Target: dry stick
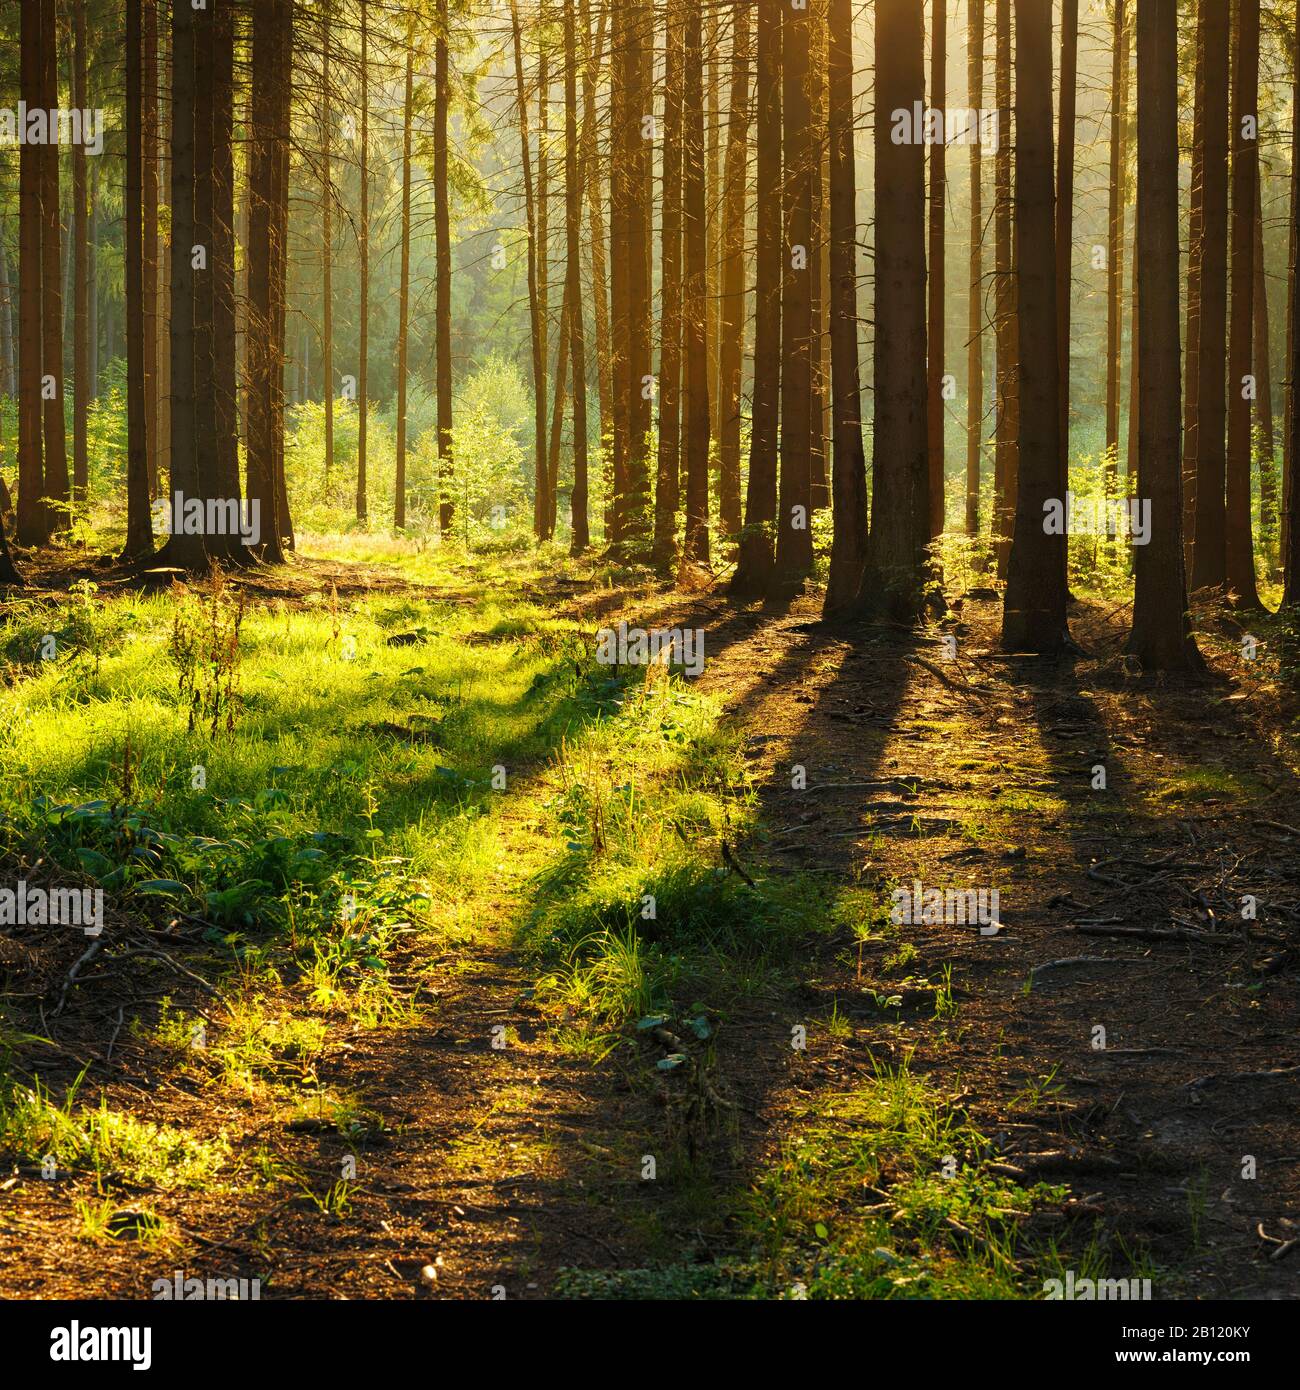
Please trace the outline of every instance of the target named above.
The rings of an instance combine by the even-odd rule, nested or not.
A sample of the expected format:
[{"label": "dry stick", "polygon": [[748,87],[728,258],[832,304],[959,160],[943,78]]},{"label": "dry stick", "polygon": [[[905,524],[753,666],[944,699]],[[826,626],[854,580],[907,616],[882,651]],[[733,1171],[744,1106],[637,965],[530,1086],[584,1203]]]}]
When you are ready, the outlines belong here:
[{"label": "dry stick", "polygon": [[89,947],[70,969],[64,983],[57,1006],[52,1012],[51,1017],[57,1017],[62,1011],[65,1005],[69,991],[82,966],[90,961],[98,953],[105,939],[101,936],[94,939]]}]

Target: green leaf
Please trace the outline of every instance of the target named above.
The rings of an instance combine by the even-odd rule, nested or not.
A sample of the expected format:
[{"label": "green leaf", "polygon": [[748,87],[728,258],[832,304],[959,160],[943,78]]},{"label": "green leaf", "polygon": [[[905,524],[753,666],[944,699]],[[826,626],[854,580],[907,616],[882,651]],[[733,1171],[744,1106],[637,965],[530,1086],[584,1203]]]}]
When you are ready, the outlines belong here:
[{"label": "green leaf", "polygon": [[665,1071],[673,1070],[685,1064],[688,1060],[686,1054],[680,1053],[673,1053],[661,1059],[657,1062],[657,1069]]},{"label": "green leaf", "polygon": [[175,895],[182,894],[188,891],[185,885],[176,880],[159,878],[143,881],[135,885],[136,892],[155,893],[167,895]]},{"label": "green leaf", "polygon": [[663,1025],[669,1021],[668,1016],[661,1015],[643,1017],[638,1022],[636,1026],[638,1031],[647,1031]]},{"label": "green leaf", "polygon": [[828,1229],[825,1224],[821,1222],[817,1222],[814,1227],[814,1231],[818,1238],[826,1241],[829,1237]]}]

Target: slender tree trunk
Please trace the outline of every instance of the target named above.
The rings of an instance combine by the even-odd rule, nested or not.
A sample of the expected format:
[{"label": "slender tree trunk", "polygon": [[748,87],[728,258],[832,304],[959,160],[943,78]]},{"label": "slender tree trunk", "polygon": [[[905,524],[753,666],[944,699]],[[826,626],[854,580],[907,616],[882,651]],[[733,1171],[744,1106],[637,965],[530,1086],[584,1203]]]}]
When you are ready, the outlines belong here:
[{"label": "slender tree trunk", "polygon": [[[970,145],[970,235],[967,384],[965,532],[972,539],[979,534],[979,499],[984,427],[984,395],[983,220],[981,138],[973,138]],[[984,0],[968,0],[968,106],[978,114],[983,102],[984,32]]]},{"label": "slender tree trunk", "polygon": [[[216,497],[239,506],[242,501],[239,468],[238,376],[236,342],[236,266],[234,152],[235,17],[231,4],[218,5],[212,17],[212,239],[210,264],[212,285],[212,379],[214,428],[213,481]],[[241,535],[227,533],[214,548],[230,564],[244,564],[250,559]]]},{"label": "slender tree trunk", "polygon": [[612,402],[611,483],[606,526],[607,536],[612,545],[621,545],[627,531],[627,502],[631,420],[629,375],[631,371],[628,238],[629,212],[628,123],[633,117],[629,84],[629,51],[635,42],[630,6],[611,5],[610,156],[609,203],[610,359]]},{"label": "slender tree trunk", "polygon": [[1263,169],[1256,181],[1256,206],[1254,236],[1254,327],[1253,364],[1257,393],[1255,440],[1257,446],[1260,486],[1260,525],[1265,537],[1273,535],[1278,525],[1279,511],[1277,476],[1274,457],[1275,438],[1271,373],[1270,330],[1262,202]]},{"label": "slender tree trunk", "polygon": [[516,108],[518,117],[527,230],[527,269],[534,406],[534,534],[537,541],[544,540],[547,490],[545,368],[543,356],[540,293],[538,274],[539,251],[537,229],[537,215],[532,181],[528,121],[528,102],[526,92],[522,48],[522,36],[517,0],[512,0],[511,12],[516,88]]},{"label": "slender tree trunk", "polygon": [[330,69],[332,42],[332,0],[321,0],[322,72],[320,130],[322,187],[322,371],[324,390],[324,471],[327,485],[332,475],[334,448],[334,415],[335,393],[333,358],[334,344],[333,309],[333,203],[332,150],[334,126]]},{"label": "slender tree trunk", "polygon": [[1150,503],[1150,544],[1135,546],[1133,623],[1127,650],[1148,670],[1196,671],[1204,666],[1190,634],[1181,530],[1179,331],[1178,118],[1178,44],[1176,0],[1143,0],[1136,6],[1137,98],[1137,238],[1134,261],[1143,268],[1137,341],[1139,399],[1135,404],[1139,414],[1138,496]]},{"label": "slender tree trunk", "polygon": [[1074,172],[1076,121],[1078,23],[1078,0],[1062,0],[1059,91],[1058,141],[1055,232],[1056,240],[1056,291],[1058,323],[1058,371],[1059,435],[1061,448],[1058,496],[1064,499],[1069,488],[1069,428],[1071,365],[1070,361]]},{"label": "slender tree trunk", "polygon": [[[40,148],[41,168],[43,335],[43,374],[53,389],[44,396],[45,487],[47,496],[62,504],[68,502],[70,495],[64,410],[65,388],[63,342],[63,301],[59,183],[59,145],[52,140]],[[39,0],[42,18],[43,105],[47,111],[59,108],[58,82],[56,0]],[[59,529],[67,525],[67,512],[60,508],[56,514]]]},{"label": "slender tree trunk", "polygon": [[[73,220],[72,241],[74,270],[73,363],[74,388],[73,409],[73,495],[75,500],[84,502],[88,491],[88,462],[87,429],[89,398],[87,322],[88,257],[86,152],[84,142],[78,142],[72,150],[72,173]],[[78,109],[87,110],[86,20],[84,0],[73,0],[73,105]]]},{"label": "slender tree trunk", "polygon": [[757,0],[756,91],[756,298],[751,438],[744,527],[741,534],[737,567],[730,592],[740,598],[766,594],[773,580],[773,527],[776,516],[777,437],[780,383],[782,244],[781,193],[782,157],[781,0]]},{"label": "slender tree trunk", "polygon": [[[21,546],[43,545],[50,536],[50,520],[43,500],[45,493],[44,444],[42,425],[43,311],[41,146],[25,142],[20,147],[18,470],[18,493],[16,513],[16,539]],[[40,3],[20,6],[20,37],[19,52],[21,97],[30,109],[43,106],[43,15]]]},{"label": "slender tree trunk", "polygon": [[[942,534],[945,522],[945,404],[943,394],[945,339],[945,242],[946,146],[943,138],[933,141],[929,147],[927,379],[929,508],[928,522],[931,539]],[[946,21],[948,0],[931,0],[931,50],[929,108],[943,113],[946,102]]]},{"label": "slender tree trunk", "polygon": [[920,139],[895,144],[893,112],[912,112],[925,103],[923,7],[912,0],[876,0],[876,52],[891,55],[888,62],[877,65],[874,127],[876,208],[873,469],[871,525],[867,565],[860,594],[861,606],[907,620],[916,616],[922,608],[930,524],[926,383],[925,147]]},{"label": "slender tree trunk", "polygon": [[410,273],[411,185],[411,149],[414,118],[413,105],[414,83],[414,31],[408,26],[406,51],[404,98],[399,306],[397,349],[397,380],[394,527],[400,530],[406,525],[407,373],[408,367],[408,312]]},{"label": "slender tree trunk", "polygon": [[159,247],[159,209],[158,16],[156,0],[142,0],[143,61],[142,90],[142,287],[144,327],[144,420],[150,497],[159,496],[158,400],[159,390],[158,362],[160,349],[158,303]]},{"label": "slender tree trunk", "polygon": [[1201,266],[1204,256],[1204,173],[1205,151],[1205,49],[1208,4],[1201,0],[1197,7],[1191,185],[1189,203],[1188,258],[1186,302],[1186,357],[1184,393],[1182,476],[1182,513],[1185,565],[1190,574],[1191,547],[1194,524],[1195,488],[1195,461],[1198,451],[1198,396],[1201,331]]},{"label": "slender tree trunk", "polygon": [[867,505],[864,448],[861,421],[861,392],[858,337],[856,177],[854,147],[854,64],[852,0],[829,0],[828,93],[831,293],[830,316],[833,447],[833,540],[824,612],[828,617],[853,605],[861,583],[867,552]]},{"label": "slender tree trunk", "polygon": [[[550,228],[549,224],[550,160],[550,86],[549,53],[544,37],[539,38],[538,89],[537,185],[536,190],[537,238],[536,261],[540,358],[543,372],[542,385],[543,412],[542,417],[541,493],[538,501],[540,524],[539,539],[547,539],[550,535],[551,499],[549,495],[549,474],[545,404],[548,390],[547,377],[550,348]],[[538,0],[539,19],[545,14],[545,0]]]},{"label": "slender tree trunk", "polygon": [[[172,9],[171,142],[171,313],[170,354],[171,494],[180,493],[185,500],[204,498],[199,470],[195,378],[199,326],[193,249],[198,238],[195,216],[196,136],[196,13],[182,4]],[[166,549],[169,562],[194,572],[207,566],[207,554],[202,534],[187,534],[173,508],[173,532]],[[147,501],[147,467],[140,483]],[[140,297],[128,297],[128,303],[141,304]]]},{"label": "slender tree trunk", "polygon": [[585,58],[583,71],[584,183],[588,210],[592,293],[600,422],[599,429],[603,458],[607,458],[612,444],[612,385],[609,342],[610,336],[602,182],[598,150],[599,130],[596,85],[603,57],[607,14],[602,6],[593,45],[591,38],[590,0],[581,0],[580,15]]},{"label": "slender tree trunk", "polygon": [[1300,489],[1296,484],[1294,470],[1300,455],[1300,410],[1296,409],[1295,394],[1300,378],[1300,327],[1296,321],[1300,305],[1300,295],[1296,291],[1296,262],[1300,241],[1300,11],[1298,9],[1292,46],[1292,169],[1291,222],[1288,312],[1288,402],[1287,434],[1289,439],[1288,462],[1285,478],[1282,552],[1284,571],[1283,607],[1293,609],[1300,603]]},{"label": "slender tree trunk", "polygon": [[1001,643],[1008,651],[1059,652],[1067,643],[1067,539],[1064,525],[1054,533],[1044,523],[1051,502],[1060,502],[1060,390],[1052,103],[1052,26],[1049,0],[1016,0],[1016,151],[1015,192],[1018,262],[1019,461],[1015,528],[1008,565]]},{"label": "slender tree trunk", "polygon": [[665,88],[663,122],[661,260],[660,367],[658,382],[658,437],[653,560],[663,570],[674,560],[680,469],[683,283],[682,279],[683,115],[683,60],[684,26],[681,0],[669,0],[665,8]]},{"label": "slender tree trunk", "polygon": [[812,166],[813,160],[808,93],[811,21],[808,10],[782,7],[783,152],[784,160],[783,205],[786,237],[782,292],[782,357],[779,488],[776,563],[779,588],[794,591],[812,568],[811,495],[811,456],[812,408],[811,387],[812,335],[811,308]]},{"label": "slender tree trunk", "polygon": [[440,530],[445,537],[453,526],[454,508],[451,496],[452,451],[451,276],[448,165],[449,77],[449,17],[447,0],[438,0],[435,46],[434,174],[436,263],[436,385],[440,504],[439,508]]},{"label": "slender tree trunk", "polygon": [[828,47],[827,0],[807,0],[810,47],[809,69],[811,222],[809,247],[810,353],[810,512],[829,506],[830,496],[827,467],[826,409],[829,373],[823,359],[826,341],[827,219],[824,157],[827,116],[826,76]]},{"label": "slender tree trunk", "polygon": [[150,554],[153,547],[149,500],[145,382],[146,374],[143,275],[142,181],[145,152],[143,146],[143,79],[148,76],[143,61],[142,7],[129,4],[126,11],[126,165],[124,239],[124,264],[127,317],[127,532],[124,555],[134,558]]},{"label": "slender tree trunk", "polygon": [[[197,11],[194,18],[193,141],[194,176],[192,256],[202,255],[202,262],[192,266],[194,317],[193,360],[194,443],[197,486],[191,496],[206,500],[219,495],[216,484],[215,296],[215,82],[214,59],[216,6]],[[204,536],[208,558],[217,558],[224,549],[220,535]]]},{"label": "slender tree trunk", "polygon": [[358,428],[357,479],[355,504],[357,521],[366,522],[368,511],[367,445],[368,439],[368,360],[370,268],[369,263],[369,105],[368,16],[369,0],[360,0],[360,83],[361,93],[359,170],[360,206],[358,229],[360,309],[357,384]]},{"label": "slender tree trunk", "polygon": [[1218,588],[1226,582],[1225,497],[1226,464],[1227,298],[1229,81],[1229,6],[1207,2],[1203,7],[1205,31],[1204,52],[1204,123],[1202,173],[1202,223],[1198,262],[1199,328],[1197,362],[1195,456],[1191,465],[1195,478],[1191,589]]},{"label": "slender tree trunk", "polygon": [[[630,356],[628,413],[627,514],[638,544],[651,538],[640,535],[649,511],[648,439],[651,420],[651,397],[647,386],[652,373],[650,253],[651,243],[651,142],[642,135],[642,114],[652,111],[652,6],[644,0],[626,0],[632,26],[627,51],[630,109],[626,126],[628,145],[628,343]],[[700,151],[700,173],[703,178],[704,150]],[[686,210],[687,238],[691,234]]]},{"label": "slender tree trunk", "polygon": [[998,575],[1005,578],[1016,505],[1017,456],[1019,432],[1018,407],[1017,266],[1012,211],[1013,150],[1011,80],[1011,0],[996,0],[995,95],[999,134],[995,162],[995,259],[996,425],[993,532]]},{"label": "slender tree trunk", "polygon": [[560,316],[557,336],[546,484],[547,511],[544,520],[544,539],[554,538],[557,522],[557,506],[559,463],[565,409],[567,404],[567,374],[570,346],[571,304],[566,281],[562,286]]},{"label": "slender tree trunk", "polygon": [[[707,175],[705,187],[707,280],[706,301],[707,384],[711,410],[710,431],[712,440],[720,437],[718,413],[719,392],[718,387],[720,340],[718,328],[720,252],[720,132],[721,128],[719,51],[721,40],[718,3],[709,3],[704,8],[703,50],[705,55]],[[814,6],[818,0],[808,0]]]},{"label": "slender tree trunk", "polygon": [[282,407],[282,340],[276,340],[279,252],[274,240],[280,232],[278,176],[279,102],[275,84],[282,79],[278,64],[289,59],[282,49],[285,27],[282,11],[289,7],[289,0],[266,0],[254,9],[252,39],[252,107],[250,129],[249,254],[247,340],[248,406],[247,492],[250,506],[260,511],[261,541],[259,556],[270,564],[284,561],[276,465],[276,411]]},{"label": "slender tree trunk", "polygon": [[1251,394],[1248,389],[1253,341],[1255,203],[1258,174],[1258,139],[1253,124],[1258,121],[1259,0],[1238,0],[1237,57],[1233,73],[1232,160],[1232,194],[1230,236],[1231,266],[1231,314],[1229,328],[1229,377],[1226,500],[1226,556],[1227,584],[1237,607],[1259,609],[1253,553],[1251,492],[1252,465]]},{"label": "slender tree trunk", "polygon": [[719,497],[721,526],[726,537],[735,538],[741,527],[740,461],[741,437],[741,397],[746,313],[745,270],[745,238],[749,119],[749,72],[753,32],[749,6],[742,4],[733,6],[733,37],[723,214],[719,378]]},{"label": "slender tree trunk", "polygon": [[573,428],[574,480],[571,498],[571,551],[576,556],[589,548],[586,365],[585,330],[581,271],[582,173],[579,141],[577,88],[579,60],[573,4],[564,7],[566,147],[565,177],[566,185],[566,285],[570,301],[569,352],[573,385]]},{"label": "slender tree trunk", "polygon": [[17,394],[16,367],[14,343],[13,297],[6,240],[5,219],[0,218],[0,393],[11,397]]},{"label": "slender tree trunk", "polygon": [[1110,141],[1109,226],[1107,265],[1107,380],[1105,438],[1108,475],[1113,478],[1118,458],[1122,337],[1123,240],[1125,216],[1125,136],[1127,120],[1128,60],[1129,35],[1125,0],[1115,0],[1112,73]]},{"label": "slender tree trunk", "polygon": [[709,560],[709,457],[710,425],[707,327],[707,259],[702,31],[702,0],[685,0],[683,139],[684,182],[683,193],[684,248],[683,343],[686,364],[684,409],[686,470],[687,479],[683,557],[705,565]]}]

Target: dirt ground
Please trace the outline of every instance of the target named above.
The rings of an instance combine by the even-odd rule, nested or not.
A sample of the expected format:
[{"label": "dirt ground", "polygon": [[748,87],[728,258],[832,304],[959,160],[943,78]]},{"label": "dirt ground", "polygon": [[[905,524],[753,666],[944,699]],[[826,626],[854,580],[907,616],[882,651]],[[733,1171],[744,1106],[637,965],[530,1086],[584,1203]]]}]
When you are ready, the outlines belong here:
[{"label": "dirt ground", "polygon": [[[957,1025],[941,1040],[921,1007],[886,1028],[862,997],[878,975],[880,944],[825,938],[796,982],[733,1013],[718,1034],[716,1076],[741,1117],[730,1182],[742,1185],[773,1156],[800,1106],[868,1077],[873,1060],[910,1058],[997,1141],[1006,1173],[1068,1185],[1066,1201],[1032,1217],[1038,1237],[1123,1243],[1171,1272],[1155,1297],[1300,1298],[1300,952],[1300,800],[1279,733],[1277,701],[1225,664],[1210,683],[1153,683],[1130,675],[1118,653],[1124,615],[1077,605],[1072,630],[1088,655],[1060,664],[997,653],[997,603],[975,591],[928,637],[880,626],[824,627],[816,593],[783,607],[734,607],[719,595],[573,594],[572,612],[705,629],[704,687],[722,694],[741,729],[763,806],[763,831],[728,848],[743,871],[824,873],[829,880],[1000,886],[999,932],[925,923],[899,929],[922,971],[950,970]],[[235,1134],[235,1164],[250,1174],[262,1149],[293,1165],[324,1193],[355,1158],[347,1219],[244,1181],[231,1191],[162,1194],[154,1205],[181,1235],[175,1248],[81,1240],[65,1183],[25,1170],[0,1175],[0,1290],[8,1297],[146,1297],[160,1275],[260,1277],[263,1298],[546,1298],[561,1268],[614,1269],[645,1263],[666,1189],[634,1180],[634,1156],[653,1150],[673,1112],[662,1082],[624,1053],[600,1064],[555,1048],[531,999],[532,973],[510,946],[508,905],[520,885],[503,865],[500,914],[468,951],[450,952],[423,981],[419,1023],[338,1038],[316,1066],[319,1082],[357,1092],[380,1119],[362,1147],[325,1125],[288,1128],[270,1106],[168,1077],[145,1043],[114,1030],[121,1004],[84,989],[54,1018],[65,960],[35,985],[42,1023],[60,1051],[45,1073],[55,1089],[87,1065],[89,1085],[146,1119]],[[836,1007],[850,1025],[840,1037],[810,1031],[806,1052],[790,1049],[791,1027]],[[727,1254],[726,1230],[702,1238],[716,1257]],[[508,1026],[510,1046],[493,1049],[491,1027]],[[806,768],[806,787],[792,787],[794,765]]]}]

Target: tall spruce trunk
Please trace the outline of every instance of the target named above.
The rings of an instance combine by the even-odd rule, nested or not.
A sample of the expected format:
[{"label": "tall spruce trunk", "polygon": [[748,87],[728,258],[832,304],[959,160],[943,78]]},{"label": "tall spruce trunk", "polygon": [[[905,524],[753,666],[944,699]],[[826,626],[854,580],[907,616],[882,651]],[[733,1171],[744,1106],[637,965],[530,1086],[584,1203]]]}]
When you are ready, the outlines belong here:
[{"label": "tall spruce trunk", "polygon": [[1253,344],[1255,203],[1258,175],[1258,137],[1248,124],[1257,121],[1260,0],[1237,0],[1238,25],[1232,99],[1232,196],[1230,234],[1231,272],[1231,307],[1229,327],[1228,430],[1226,493],[1226,579],[1237,608],[1259,609],[1253,550],[1251,489],[1252,467],[1252,395],[1248,388]]},{"label": "tall spruce trunk", "polygon": [[1071,365],[1070,361],[1073,215],[1077,87],[1078,0],[1062,0],[1055,233],[1056,239],[1056,284],[1058,344],[1060,465],[1058,494],[1063,500],[1069,487],[1069,428]]},{"label": "tall spruce trunk", "polygon": [[577,556],[589,547],[586,364],[586,347],[581,268],[582,174],[578,120],[578,51],[573,4],[564,5],[565,85],[565,142],[566,286],[570,300],[569,355],[573,388],[573,434],[574,478],[571,499],[571,552]]},{"label": "tall spruce trunk", "polygon": [[995,97],[998,127],[998,143],[995,159],[995,289],[996,405],[993,534],[998,576],[1005,577],[1015,510],[1018,436],[1018,400],[1016,244],[1012,212],[1012,187],[1013,167],[1011,83],[1011,0],[996,0]]},{"label": "tall spruce trunk", "polygon": [[448,0],[438,0],[435,45],[435,88],[433,168],[435,211],[436,299],[436,407],[439,483],[439,521],[441,533],[446,537],[453,525],[454,507],[451,497],[452,445],[451,315],[451,259],[449,213],[448,154],[449,89]]},{"label": "tall spruce trunk", "polygon": [[911,0],[877,0],[877,52],[891,54],[891,61],[877,66],[874,133],[876,225],[873,454],[871,516],[867,564],[859,596],[861,607],[907,621],[917,617],[923,606],[930,524],[926,384],[925,146],[918,130],[911,141],[894,142],[895,113],[910,113],[925,103],[923,8]]},{"label": "tall spruce trunk", "polygon": [[1134,260],[1143,268],[1137,339],[1139,440],[1137,495],[1150,503],[1150,544],[1135,546],[1133,624],[1126,649],[1149,671],[1198,671],[1204,666],[1191,637],[1182,544],[1180,382],[1179,377],[1178,44],[1176,0],[1142,0],[1136,7],[1137,87],[1137,241]]},{"label": "tall spruce trunk", "polygon": [[828,50],[829,218],[831,288],[829,324],[831,344],[833,541],[824,611],[828,617],[849,608],[856,599],[867,557],[867,504],[864,449],[861,420],[861,391],[858,336],[856,176],[854,149],[854,61],[852,0],[830,0],[828,18],[829,44]]},{"label": "tall spruce trunk", "polygon": [[1067,644],[1067,538],[1064,525],[1054,531],[1045,524],[1048,506],[1064,502],[1060,487],[1060,389],[1052,101],[1052,26],[1049,0],[1016,0],[1016,127],[1015,195],[1018,293],[1017,306],[1019,381],[1019,458],[1014,533],[1008,564],[1001,639],[1005,650],[1055,654]]},{"label": "tall spruce trunk", "polygon": [[370,276],[369,253],[370,228],[369,223],[369,33],[368,0],[360,0],[360,86],[359,219],[357,228],[359,267],[359,315],[357,383],[358,424],[355,509],[357,520],[365,523],[368,513],[367,447],[368,443],[368,368]]},{"label": "tall spruce trunk", "polygon": [[407,377],[408,367],[408,329],[410,269],[411,187],[411,159],[414,81],[414,33],[408,25],[404,82],[400,252],[399,317],[396,356],[396,443],[394,501],[394,528],[403,529],[406,523]]},{"label": "tall spruce trunk", "polygon": [[[983,299],[983,219],[981,138],[973,138],[970,145],[970,228],[967,369],[965,528],[966,536],[973,538],[979,534],[979,506],[984,427],[984,358],[983,337],[985,322]],[[984,85],[984,0],[968,0],[968,104],[976,113],[982,108]]]},{"label": "tall spruce trunk", "polygon": [[146,372],[143,279],[142,186],[144,156],[142,111],[143,43],[140,6],[127,6],[125,42],[126,114],[126,153],[124,225],[124,265],[127,312],[127,532],[123,554],[133,559],[152,552],[147,452],[145,378]]},{"label": "tall spruce trunk", "polygon": [[737,568],[729,592],[745,598],[765,594],[771,586],[774,566],[772,531],[776,516],[777,447],[781,357],[782,216],[780,191],[782,168],[781,0],[757,0],[756,85],[756,218],[757,222],[754,363],[750,453],[744,524],[740,539]]},{"label": "tall spruce trunk", "polygon": [[683,304],[682,256],[683,252],[683,77],[684,19],[681,0],[669,0],[665,8],[661,228],[660,361],[658,384],[658,438],[654,521],[653,562],[662,570],[674,561],[680,471]]},{"label": "tall spruce trunk", "polygon": [[1202,224],[1198,261],[1199,330],[1197,361],[1195,454],[1191,464],[1195,476],[1194,519],[1190,589],[1219,588],[1226,582],[1225,497],[1226,490],[1227,288],[1229,108],[1229,6],[1207,2],[1204,8],[1204,122],[1202,170]]},{"label": "tall spruce trunk", "polygon": [[[87,433],[89,398],[89,355],[87,335],[88,248],[86,151],[84,142],[78,142],[72,150],[72,241],[74,272],[73,363],[73,498],[84,502],[88,489],[88,456]],[[81,110],[87,109],[86,19],[85,0],[73,0],[73,106]]]},{"label": "tall spruce trunk", "polygon": [[[937,538],[944,530],[945,410],[943,391],[945,340],[945,249],[946,143],[942,138],[929,144],[927,379],[929,506],[929,530],[931,538]],[[946,102],[946,30],[947,0],[931,0],[931,50],[929,108],[942,112]]]},{"label": "tall spruce trunk", "polygon": [[706,565],[709,559],[709,465],[710,417],[706,320],[708,304],[702,30],[702,0],[685,0],[683,64],[683,219],[684,235],[683,346],[685,358],[685,388],[684,405],[686,486],[683,558]]}]

